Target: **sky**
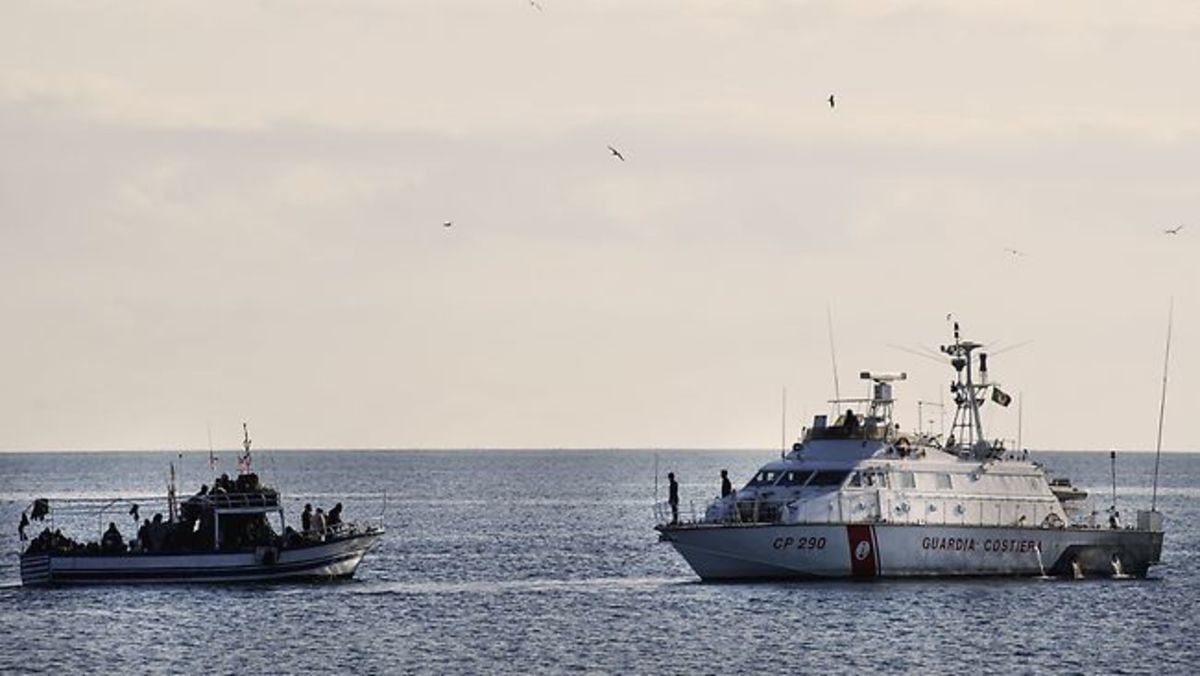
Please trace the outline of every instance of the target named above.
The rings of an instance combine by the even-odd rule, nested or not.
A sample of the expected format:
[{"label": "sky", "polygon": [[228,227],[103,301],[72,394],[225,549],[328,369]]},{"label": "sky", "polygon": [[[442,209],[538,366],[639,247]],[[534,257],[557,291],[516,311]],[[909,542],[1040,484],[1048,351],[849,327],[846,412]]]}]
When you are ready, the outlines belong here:
[{"label": "sky", "polygon": [[[898,389],[897,420],[915,427],[918,402],[948,398],[949,368],[911,354],[949,341],[951,312],[969,338],[993,346],[992,376],[1021,399],[1023,443],[1038,450],[1154,448],[1169,304],[1175,309],[1164,444],[1166,450],[1199,450],[1188,420],[1200,403],[1200,169],[1200,7],[1197,3],[707,0],[520,0],[7,1],[0,10],[0,450],[192,449],[237,447],[243,419],[262,448],[778,448],[785,386],[788,441],[834,394],[831,328],[842,396],[865,395],[860,370],[907,372]],[[1019,430],[1016,406],[987,412],[988,436],[1014,439]]]}]

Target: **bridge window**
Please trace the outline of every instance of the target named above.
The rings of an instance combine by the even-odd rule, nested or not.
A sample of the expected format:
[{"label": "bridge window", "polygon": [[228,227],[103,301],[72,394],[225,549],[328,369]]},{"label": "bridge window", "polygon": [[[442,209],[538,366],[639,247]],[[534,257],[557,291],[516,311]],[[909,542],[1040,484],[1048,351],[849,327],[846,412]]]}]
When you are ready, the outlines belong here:
[{"label": "bridge window", "polygon": [[814,472],[806,470],[791,470],[783,473],[783,476],[779,479],[778,485],[783,486],[802,486]]},{"label": "bridge window", "polygon": [[951,475],[947,473],[939,473],[935,475],[935,485],[937,490],[952,490],[953,486],[952,482]]},{"label": "bridge window", "polygon": [[904,489],[916,489],[915,475],[911,472],[899,472],[899,488]]},{"label": "bridge window", "polygon": [[826,471],[816,471],[808,485],[811,486],[840,486],[851,473],[847,470],[828,470]]},{"label": "bridge window", "polygon": [[772,485],[779,479],[782,472],[778,470],[761,470],[747,485],[747,487],[765,486]]}]

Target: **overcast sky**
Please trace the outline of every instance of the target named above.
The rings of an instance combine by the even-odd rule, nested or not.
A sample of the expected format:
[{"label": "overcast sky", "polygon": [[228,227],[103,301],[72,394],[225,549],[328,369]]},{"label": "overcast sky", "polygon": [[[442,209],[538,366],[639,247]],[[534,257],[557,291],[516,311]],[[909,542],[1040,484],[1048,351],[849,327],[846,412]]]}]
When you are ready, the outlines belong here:
[{"label": "overcast sky", "polygon": [[[1200,5],[1193,2],[869,2],[541,0],[542,12],[523,0],[8,1],[0,12],[0,450],[206,448],[208,424],[219,448],[236,446],[243,419],[264,448],[778,447],[781,387],[787,386],[790,434],[833,396],[826,308],[831,309],[843,395],[864,394],[860,369],[907,371],[899,420],[915,427],[916,399],[937,401],[951,371],[888,345],[933,346],[949,340],[948,311],[972,339],[999,344],[1032,343],[994,358],[992,375],[1024,400],[1024,442],[1034,449],[1146,449],[1154,446],[1168,301],[1175,298],[1175,339],[1164,446],[1196,450],[1190,415],[1200,404],[1200,106]],[[990,436],[1016,437],[1016,406],[989,414]]]}]

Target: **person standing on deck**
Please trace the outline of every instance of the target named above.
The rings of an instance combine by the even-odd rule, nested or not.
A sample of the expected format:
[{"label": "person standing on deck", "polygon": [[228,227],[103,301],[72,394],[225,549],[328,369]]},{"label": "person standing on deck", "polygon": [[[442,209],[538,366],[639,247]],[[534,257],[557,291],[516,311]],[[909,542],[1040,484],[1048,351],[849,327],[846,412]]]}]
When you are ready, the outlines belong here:
[{"label": "person standing on deck", "polygon": [[302,532],[307,532],[311,529],[312,523],[312,504],[306,504],[301,515]]},{"label": "person standing on deck", "polygon": [[672,515],[671,525],[678,525],[679,502],[678,484],[673,473],[668,472],[668,503],[670,507]]},{"label": "person standing on deck", "polygon": [[727,474],[727,470],[723,469],[720,471],[721,481],[721,497],[724,498],[728,496],[732,493],[732,486]]},{"label": "person standing on deck", "polygon": [[30,522],[27,515],[23,510],[18,528],[19,536],[21,542],[27,541],[28,537],[26,533],[26,528],[29,526]]}]

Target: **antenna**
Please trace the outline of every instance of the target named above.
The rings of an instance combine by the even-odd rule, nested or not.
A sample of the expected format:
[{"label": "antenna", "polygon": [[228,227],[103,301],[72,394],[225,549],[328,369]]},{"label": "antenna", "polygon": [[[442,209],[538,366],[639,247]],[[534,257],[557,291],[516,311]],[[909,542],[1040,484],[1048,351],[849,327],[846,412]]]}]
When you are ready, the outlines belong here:
[{"label": "antenna", "polygon": [[831,312],[829,304],[827,302],[827,324],[830,348],[835,395],[835,416],[840,414],[840,389],[837,364]]},{"label": "antenna", "polygon": [[1151,512],[1156,511],[1156,502],[1162,442],[1162,434],[1163,430],[1168,379],[1168,374],[1173,318],[1173,297],[1171,297],[1169,305],[1167,333],[1164,361],[1157,436],[1155,462],[1153,483]]},{"label": "antenna", "polygon": [[216,458],[214,453],[213,446],[211,426],[211,422],[207,422],[207,430],[209,453],[208,462],[212,478],[215,479]]},{"label": "antenna", "polygon": [[1112,487],[1112,504],[1111,502],[1110,512],[1115,515],[1116,513],[1116,458],[1117,454],[1115,450],[1111,450],[1110,453],[1111,475]]},{"label": "antenna", "polygon": [[659,470],[659,455],[657,449],[654,453],[654,500],[657,510],[658,500]]},{"label": "antenna", "polygon": [[1023,424],[1023,392],[1018,392],[1018,420],[1017,443],[1017,451],[1023,450],[1022,440]]},{"label": "antenna", "polygon": [[786,431],[787,407],[787,391],[786,387],[782,387],[782,394],[781,419],[781,458],[786,455],[787,436]]},{"label": "antenna", "polygon": [[[918,420],[917,431],[919,435],[923,434],[924,417],[923,408],[925,406],[936,406],[942,409],[943,407],[943,403],[923,400],[917,400],[918,414]],[[944,419],[944,409],[941,413]]]}]

